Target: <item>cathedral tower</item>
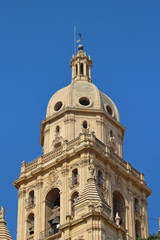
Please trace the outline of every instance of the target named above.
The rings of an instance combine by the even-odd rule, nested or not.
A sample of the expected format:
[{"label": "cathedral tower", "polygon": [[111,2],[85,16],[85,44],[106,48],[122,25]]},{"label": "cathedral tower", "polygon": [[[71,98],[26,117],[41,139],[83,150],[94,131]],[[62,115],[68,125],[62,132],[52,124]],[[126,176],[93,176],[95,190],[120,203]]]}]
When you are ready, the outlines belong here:
[{"label": "cathedral tower", "polygon": [[92,60],[86,54],[83,50],[83,45],[80,45],[78,53],[72,56],[70,64],[72,72],[72,77],[71,84],[55,93],[51,98],[47,107],[46,119],[41,122],[40,143],[43,148],[43,155],[27,164],[23,160],[19,177],[14,183],[15,186],[18,190],[18,211],[17,240],[49,240],[53,239],[60,240],[105,240],[109,239],[116,240],[136,240],[139,236],[144,237],[148,236],[147,198],[152,192],[146,185],[143,174],[139,172],[123,159],[123,143],[125,130],[124,126],[120,124],[119,114],[116,106],[110,98],[99,90],[92,82],[91,75]]}]

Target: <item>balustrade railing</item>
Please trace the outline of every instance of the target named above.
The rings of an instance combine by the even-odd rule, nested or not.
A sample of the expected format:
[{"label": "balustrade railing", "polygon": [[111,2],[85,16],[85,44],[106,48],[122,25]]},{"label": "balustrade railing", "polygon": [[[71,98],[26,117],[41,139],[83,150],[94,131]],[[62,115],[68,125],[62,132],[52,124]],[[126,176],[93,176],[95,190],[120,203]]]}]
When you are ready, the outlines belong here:
[{"label": "balustrade railing", "polygon": [[25,206],[28,207],[33,206],[35,203],[35,197],[29,197],[29,198],[25,200]]},{"label": "balustrade railing", "polygon": [[99,175],[97,180],[99,181],[97,181],[99,186],[104,187],[102,188],[106,188],[106,184],[104,179],[101,177]]},{"label": "balustrade railing", "polygon": [[73,176],[68,179],[69,183],[69,187],[70,187],[79,183],[79,175],[78,174],[75,176]]},{"label": "balustrade railing", "polygon": [[135,212],[141,216],[142,216],[142,207],[140,206],[136,203],[135,206]]},{"label": "balustrade railing", "polygon": [[29,237],[27,237],[27,240],[33,240],[34,239],[34,235],[33,235]]},{"label": "balustrade railing", "polygon": [[50,228],[41,232],[40,235],[40,240],[43,240],[59,232],[60,231],[58,227],[56,228]]}]

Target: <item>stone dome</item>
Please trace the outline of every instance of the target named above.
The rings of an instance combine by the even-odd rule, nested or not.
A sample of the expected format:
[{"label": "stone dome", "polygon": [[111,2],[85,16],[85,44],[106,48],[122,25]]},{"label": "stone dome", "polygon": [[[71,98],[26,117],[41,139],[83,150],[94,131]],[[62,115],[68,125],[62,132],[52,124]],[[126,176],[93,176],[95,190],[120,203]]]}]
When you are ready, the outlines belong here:
[{"label": "stone dome", "polygon": [[112,100],[106,95],[99,90],[98,89],[93,83],[82,81],[73,81],[72,83],[56,92],[51,98],[48,104],[46,116],[47,118],[56,113],[62,110],[72,108],[87,110],[85,109],[100,110],[104,110],[108,115],[112,117],[119,122],[119,114],[116,106]]}]

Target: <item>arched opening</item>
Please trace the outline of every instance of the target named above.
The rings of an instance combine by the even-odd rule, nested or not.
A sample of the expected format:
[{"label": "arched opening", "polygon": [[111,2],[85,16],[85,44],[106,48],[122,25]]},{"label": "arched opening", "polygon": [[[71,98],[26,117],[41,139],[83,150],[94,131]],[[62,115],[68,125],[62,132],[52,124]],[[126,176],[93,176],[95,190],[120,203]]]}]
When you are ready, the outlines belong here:
[{"label": "arched opening", "polygon": [[53,188],[55,189],[49,190],[51,191],[47,194],[45,202],[46,205],[45,210],[45,219],[46,231],[47,229],[45,236],[46,234],[46,237],[54,234],[58,232],[59,231],[60,221],[60,192],[58,188]]},{"label": "arched opening", "polygon": [[78,75],[78,65],[76,63],[76,75]]},{"label": "arched opening", "polygon": [[29,192],[29,196],[25,201],[26,207],[29,207],[35,204],[35,201],[34,190],[33,190]]},{"label": "arched opening", "polygon": [[125,226],[125,216],[126,212],[125,203],[124,199],[120,193],[116,191],[116,192],[113,193],[113,216],[115,221],[115,219],[117,211],[120,218],[120,226],[121,224],[124,228]]},{"label": "arched opening", "polygon": [[59,133],[60,132],[60,128],[57,124],[56,129],[56,133]]},{"label": "arched opening", "polygon": [[136,239],[140,238],[141,236],[141,225],[139,221],[135,221],[135,231]]},{"label": "arched opening", "polygon": [[112,137],[113,137],[113,131],[111,129],[109,132],[109,136]]},{"label": "arched opening", "polygon": [[98,170],[98,184],[101,186],[103,186],[103,176],[102,171]]},{"label": "arched opening", "polygon": [[34,214],[32,213],[30,213],[27,219],[27,235],[33,235],[34,233]]},{"label": "arched opening", "polygon": [[80,66],[80,75],[83,75],[83,63],[81,63]]},{"label": "arched opening", "polygon": [[86,129],[87,129],[87,121],[83,121],[83,128]]},{"label": "arched opening", "polygon": [[74,169],[72,172],[72,185],[78,184],[78,169]]},{"label": "arched opening", "polygon": [[74,215],[75,210],[75,206],[77,202],[79,197],[79,193],[78,192],[74,192],[72,195],[71,200],[71,214]]},{"label": "arched opening", "polygon": [[136,198],[135,197],[134,206],[135,213],[141,216],[142,214],[142,209],[140,205],[139,204],[139,200]]},{"label": "arched opening", "polygon": [[29,199],[30,205],[33,205],[34,203],[34,191],[33,190],[29,192]]},{"label": "arched opening", "polygon": [[86,75],[89,76],[89,66],[87,64],[86,69]]}]

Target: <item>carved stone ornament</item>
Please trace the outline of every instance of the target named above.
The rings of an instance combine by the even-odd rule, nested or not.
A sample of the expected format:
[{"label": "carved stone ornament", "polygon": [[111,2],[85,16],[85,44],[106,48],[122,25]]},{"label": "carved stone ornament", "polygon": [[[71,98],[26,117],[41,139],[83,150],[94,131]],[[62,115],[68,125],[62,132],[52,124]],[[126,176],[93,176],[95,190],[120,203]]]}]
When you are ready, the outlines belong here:
[{"label": "carved stone ornament", "polygon": [[82,235],[81,236],[77,236],[79,237],[74,239],[76,240],[84,240],[84,236]]},{"label": "carved stone ornament", "polygon": [[53,148],[57,143],[61,143],[62,144],[64,140],[62,137],[58,136],[54,139],[56,140],[53,140],[52,145]]},{"label": "carved stone ornament", "polygon": [[79,164],[77,163],[75,164],[73,164],[70,168],[70,170],[74,169],[79,167]]},{"label": "carved stone ornament", "polygon": [[63,177],[64,177],[69,174],[69,170],[67,166],[66,168],[63,168],[61,172]]},{"label": "carved stone ornament", "polygon": [[48,179],[48,181],[49,183],[56,182],[59,176],[58,177],[57,170],[55,169],[51,172],[50,173]]},{"label": "carved stone ornament", "polygon": [[115,152],[117,152],[116,144],[115,137],[113,136],[111,137],[110,135],[108,142],[109,147]]},{"label": "carved stone ornament", "polygon": [[27,188],[27,192],[28,192],[32,190],[37,186],[35,185],[33,185]]},{"label": "carved stone ornament", "polygon": [[120,175],[116,173],[115,176],[115,186],[119,188],[121,188],[121,180]]},{"label": "carved stone ornament", "polygon": [[38,191],[43,185],[43,182],[41,181],[40,181],[36,183],[36,187]]},{"label": "carved stone ornament", "polygon": [[47,192],[48,192],[52,189],[54,188],[58,188],[61,189],[62,181],[58,180],[58,181],[51,183],[53,184],[48,183],[48,185],[44,188],[43,192],[43,196],[45,196]]},{"label": "carved stone ornament", "polygon": [[90,177],[95,178],[95,169],[94,165],[91,164],[88,168],[89,170]]},{"label": "carved stone ornament", "polygon": [[25,197],[26,193],[26,190],[19,190],[18,194],[18,198]]},{"label": "carved stone ornament", "polygon": [[74,123],[75,121],[76,120],[72,117],[70,118],[66,118],[64,121],[64,123],[68,123],[69,122]]}]

